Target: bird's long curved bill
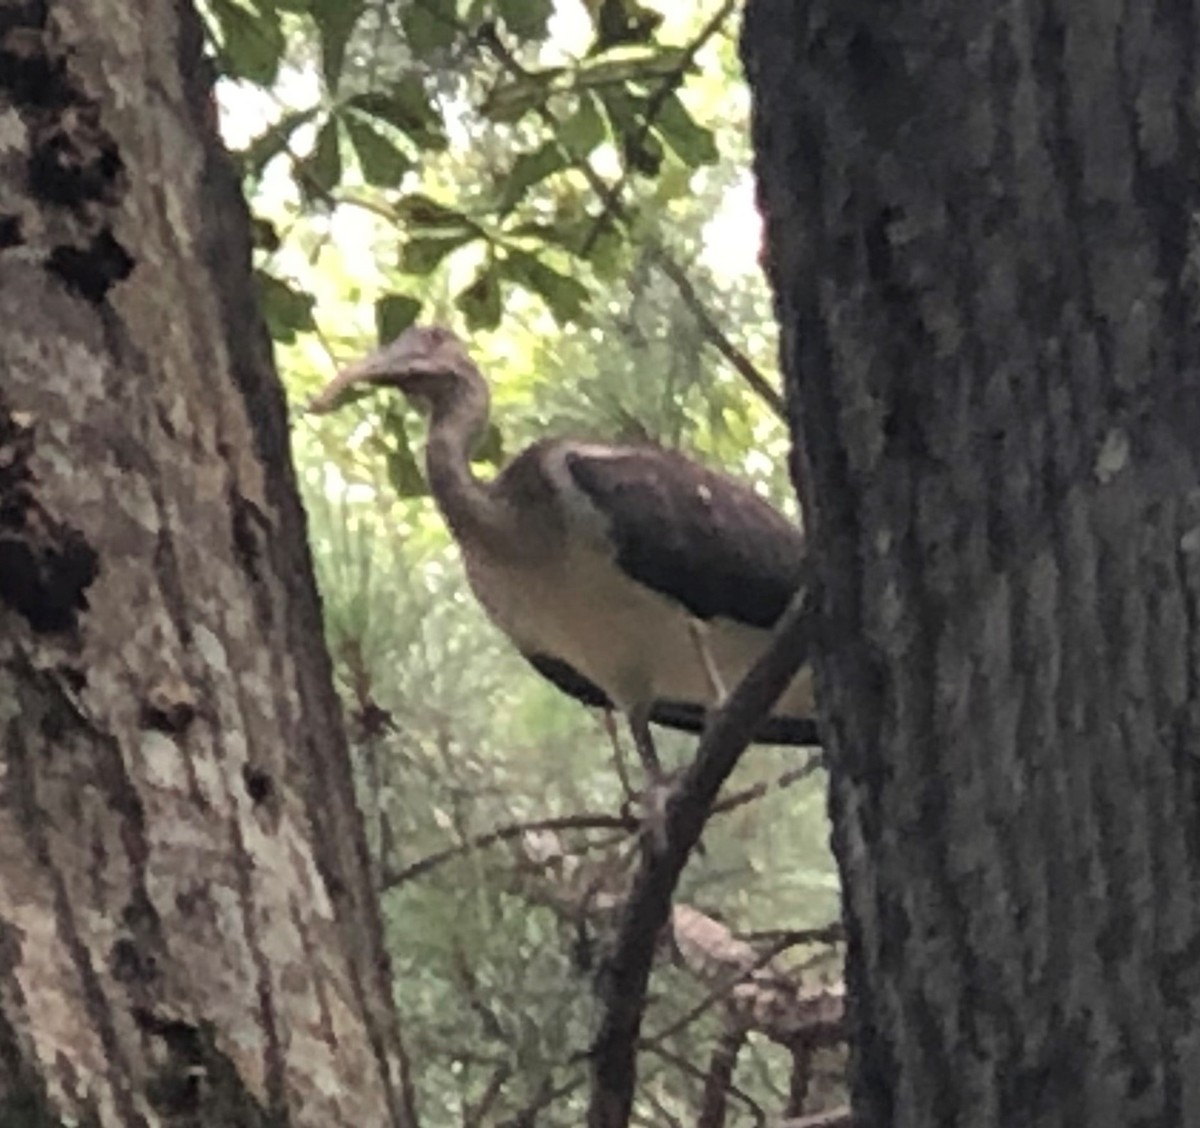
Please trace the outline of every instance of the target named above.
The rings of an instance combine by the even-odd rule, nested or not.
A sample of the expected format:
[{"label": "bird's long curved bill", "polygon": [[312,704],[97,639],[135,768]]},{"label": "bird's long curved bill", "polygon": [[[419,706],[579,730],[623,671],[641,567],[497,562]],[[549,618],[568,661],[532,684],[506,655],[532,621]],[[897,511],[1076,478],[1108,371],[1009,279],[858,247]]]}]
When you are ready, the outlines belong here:
[{"label": "bird's long curved bill", "polygon": [[386,381],[390,367],[379,353],[374,353],[343,368],[307,406],[306,411],[313,414],[326,414],[338,409],[368,394],[369,389]]}]

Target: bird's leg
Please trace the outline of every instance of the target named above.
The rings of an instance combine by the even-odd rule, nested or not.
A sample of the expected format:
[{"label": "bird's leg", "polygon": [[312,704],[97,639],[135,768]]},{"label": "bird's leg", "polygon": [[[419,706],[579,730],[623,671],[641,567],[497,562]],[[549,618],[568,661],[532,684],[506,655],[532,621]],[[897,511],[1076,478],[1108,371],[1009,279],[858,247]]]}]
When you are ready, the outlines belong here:
[{"label": "bird's leg", "polygon": [[713,695],[715,708],[723,705],[728,695],[726,688],[708,647],[703,626],[694,619],[688,619],[689,632],[708,681],[710,691]]},{"label": "bird's leg", "polygon": [[602,709],[603,725],[611,744],[614,757],[614,763],[618,777],[626,797],[626,802],[630,801],[635,793],[629,778],[619,734],[613,709],[609,706]]},{"label": "bird's leg", "polygon": [[654,743],[650,727],[650,718],[651,706],[648,704],[635,706],[629,713],[629,724],[635,745],[647,774],[653,783],[660,783],[663,778],[662,768]]},{"label": "bird's leg", "polygon": [[659,853],[666,849],[666,802],[669,786],[655,748],[649,722],[651,707],[649,703],[636,706],[629,711],[629,723],[632,735],[648,779],[645,794],[645,814],[642,825]]}]

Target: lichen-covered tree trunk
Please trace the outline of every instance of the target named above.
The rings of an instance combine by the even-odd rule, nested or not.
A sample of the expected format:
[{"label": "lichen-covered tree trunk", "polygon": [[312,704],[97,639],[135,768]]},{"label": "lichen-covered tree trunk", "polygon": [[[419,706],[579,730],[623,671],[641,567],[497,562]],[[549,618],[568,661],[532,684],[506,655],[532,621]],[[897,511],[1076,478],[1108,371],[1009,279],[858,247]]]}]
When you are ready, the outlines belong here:
[{"label": "lichen-covered tree trunk", "polygon": [[233,168],[218,145],[196,14],[171,0],[6,0],[0,10],[0,1124],[395,1125],[409,1122],[387,970],[289,455],[285,407],[254,302],[246,214]]},{"label": "lichen-covered tree trunk", "polygon": [[743,46],[753,97],[757,168],[790,400],[821,590],[820,686],[831,739],[834,842],[845,884],[857,1115],[872,1128],[1200,1124],[1200,296],[1198,289],[1200,14],[1195,3],[908,0],[885,6],[830,0],[749,0]]}]

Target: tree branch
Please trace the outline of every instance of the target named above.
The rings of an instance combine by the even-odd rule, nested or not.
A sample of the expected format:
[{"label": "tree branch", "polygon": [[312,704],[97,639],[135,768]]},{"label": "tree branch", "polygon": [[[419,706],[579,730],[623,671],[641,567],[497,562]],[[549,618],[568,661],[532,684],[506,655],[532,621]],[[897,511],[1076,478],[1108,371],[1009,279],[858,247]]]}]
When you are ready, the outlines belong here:
[{"label": "tree branch", "polygon": [[809,655],[812,626],[808,585],[802,585],[777,628],[771,644],[711,719],[700,739],[696,757],[667,797],[662,851],[647,848],[621,917],[615,947],[598,985],[602,1010],[599,1032],[592,1049],[592,1090],[588,1118],[589,1128],[627,1128],[636,1080],[636,1050],[656,941],[669,916],[672,895],[687,859],[699,839],[718,792],[752,738],[757,724],[767,714]]},{"label": "tree branch", "polygon": [[748,1035],[743,1027],[735,1023],[728,1023],[713,1049],[709,1062],[697,1124],[697,1128],[724,1128],[727,1109],[727,1098],[732,1085],[737,1059]]},{"label": "tree branch", "polygon": [[843,1106],[838,1108],[821,1113],[799,1118],[787,1119],[778,1123],[777,1128],[854,1128],[855,1123],[850,1107]]},{"label": "tree branch", "polygon": [[420,859],[399,870],[383,874],[380,883],[381,890],[388,891],[416,877],[421,876],[440,865],[454,858],[499,842],[517,838],[528,832],[580,829],[616,829],[635,831],[639,822],[630,816],[595,813],[585,813],[506,824]]},{"label": "tree branch", "polygon": [[728,337],[714,319],[682,267],[661,246],[655,245],[650,248],[652,260],[676,287],[682,299],[696,320],[705,338],[739,374],[780,419],[786,419],[785,403],[781,392],[770,383],[750,360]]},{"label": "tree branch", "polygon": [[[664,78],[646,104],[643,118],[636,133],[629,142],[629,149],[636,151],[642,144],[667,99],[680,85],[686,72],[703,46],[718,32],[735,8],[735,0],[725,0],[682,54],[678,63]],[[583,242],[580,253],[584,258],[588,255],[605,226],[614,216],[613,205],[617,204],[630,177],[630,164],[627,160],[617,181],[611,188],[600,214]]]}]

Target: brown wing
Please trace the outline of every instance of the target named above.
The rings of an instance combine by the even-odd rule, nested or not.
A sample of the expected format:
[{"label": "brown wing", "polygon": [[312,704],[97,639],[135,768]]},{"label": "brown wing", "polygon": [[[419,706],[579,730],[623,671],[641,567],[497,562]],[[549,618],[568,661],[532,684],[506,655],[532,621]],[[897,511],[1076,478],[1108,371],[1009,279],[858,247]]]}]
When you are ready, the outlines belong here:
[{"label": "brown wing", "polygon": [[801,530],[742,483],[704,467],[682,455],[653,447],[624,449],[593,456],[582,446],[568,448],[563,459],[575,483],[607,518],[619,566],[637,582],[679,602],[699,619],[725,618],[767,629],[778,621],[801,582],[805,547]]}]

